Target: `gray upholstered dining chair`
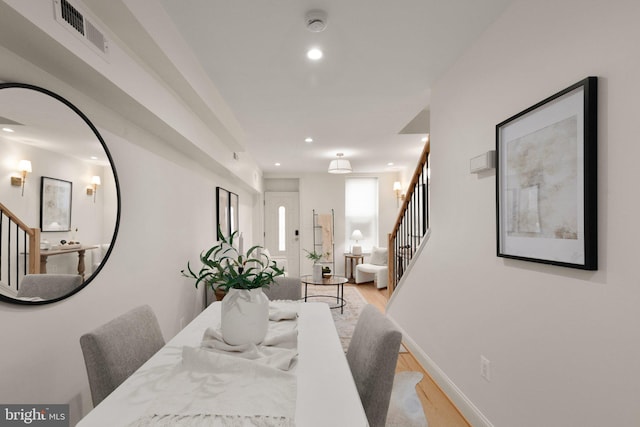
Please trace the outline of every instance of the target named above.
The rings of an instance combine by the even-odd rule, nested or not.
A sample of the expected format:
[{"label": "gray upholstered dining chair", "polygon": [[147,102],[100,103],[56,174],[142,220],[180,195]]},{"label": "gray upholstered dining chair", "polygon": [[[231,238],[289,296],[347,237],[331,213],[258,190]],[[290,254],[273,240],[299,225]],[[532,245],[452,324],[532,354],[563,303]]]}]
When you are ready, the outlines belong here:
[{"label": "gray upholstered dining chair", "polygon": [[368,304],[362,311],[356,324],[346,355],[356,386],[368,420],[371,427],[383,427],[386,421],[393,384],[402,335],[389,319],[372,305]]},{"label": "gray upholstered dining chair", "polygon": [[153,355],[165,344],[156,316],[148,305],[142,305],[116,318],[88,333],[81,336],[80,343],[84,358],[94,406],[98,404]]},{"label": "gray upholstered dining chair", "polygon": [[275,283],[268,288],[263,288],[263,291],[270,300],[299,300],[301,297],[301,282],[300,278],[279,276],[274,279]]},{"label": "gray upholstered dining chair", "polygon": [[82,284],[82,276],[75,274],[27,274],[22,278],[16,298],[34,298],[38,297],[45,300],[54,299],[68,294],[78,287]]}]

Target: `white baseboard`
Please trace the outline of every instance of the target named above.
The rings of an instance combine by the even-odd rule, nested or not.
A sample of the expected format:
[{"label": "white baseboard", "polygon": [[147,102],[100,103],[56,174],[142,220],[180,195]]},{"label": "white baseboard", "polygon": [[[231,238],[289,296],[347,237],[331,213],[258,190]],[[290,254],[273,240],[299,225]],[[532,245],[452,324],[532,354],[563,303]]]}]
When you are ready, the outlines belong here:
[{"label": "white baseboard", "polygon": [[445,393],[471,425],[475,427],[494,427],[493,425],[475,405],[470,401],[447,375],[400,327],[396,324],[403,334],[403,342],[421,365],[429,374],[441,389]]}]

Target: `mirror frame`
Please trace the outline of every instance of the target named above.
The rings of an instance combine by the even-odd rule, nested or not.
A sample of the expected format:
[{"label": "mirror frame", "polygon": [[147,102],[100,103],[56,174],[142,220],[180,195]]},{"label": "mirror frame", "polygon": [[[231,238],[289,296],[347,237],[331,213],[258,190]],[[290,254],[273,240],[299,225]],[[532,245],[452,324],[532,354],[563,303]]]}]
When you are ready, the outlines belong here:
[{"label": "mirror frame", "polygon": [[50,96],[65,105],[77,114],[90,128],[100,143],[105,152],[110,164],[111,170],[113,174],[116,190],[117,207],[115,225],[109,247],[100,264],[92,274],[79,286],[69,293],[56,298],[40,301],[28,301],[16,299],[0,294],[0,301],[21,305],[41,305],[54,303],[68,298],[84,289],[100,272],[108,260],[115,245],[120,223],[121,209],[121,197],[119,180],[114,162],[110,152],[103,138],[97,129],[84,113],[69,101],[63,97],[47,89],[34,85],[23,83],[10,82],[8,83],[0,83],[0,90],[12,88],[25,89],[34,90],[43,94]]}]

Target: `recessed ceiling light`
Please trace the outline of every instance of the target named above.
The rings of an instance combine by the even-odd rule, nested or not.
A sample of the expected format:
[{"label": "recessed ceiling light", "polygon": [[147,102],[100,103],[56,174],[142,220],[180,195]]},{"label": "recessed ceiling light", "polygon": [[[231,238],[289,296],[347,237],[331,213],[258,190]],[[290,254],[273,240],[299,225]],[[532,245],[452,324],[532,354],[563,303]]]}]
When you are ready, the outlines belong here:
[{"label": "recessed ceiling light", "polygon": [[275,163],[275,166],[281,166],[281,163]]},{"label": "recessed ceiling light", "polygon": [[316,48],[311,48],[307,53],[307,57],[312,60],[318,60],[322,58],[323,57],[323,53],[320,49]]},{"label": "recessed ceiling light", "polygon": [[393,162],[389,162],[388,164],[387,162],[387,166],[392,166],[395,164]]},{"label": "recessed ceiling light", "polygon": [[96,160],[99,158],[95,156],[91,156],[90,159],[92,160]]},{"label": "recessed ceiling light", "polygon": [[421,140],[423,143],[427,142],[427,137],[426,136],[421,139]]},{"label": "recessed ceiling light", "polygon": [[13,129],[5,127],[6,128],[2,128],[3,131],[6,132],[13,133],[14,131]]},{"label": "recessed ceiling light", "polygon": [[305,142],[310,143],[314,142],[313,141],[313,138],[309,137],[307,137],[306,139],[305,137]]}]

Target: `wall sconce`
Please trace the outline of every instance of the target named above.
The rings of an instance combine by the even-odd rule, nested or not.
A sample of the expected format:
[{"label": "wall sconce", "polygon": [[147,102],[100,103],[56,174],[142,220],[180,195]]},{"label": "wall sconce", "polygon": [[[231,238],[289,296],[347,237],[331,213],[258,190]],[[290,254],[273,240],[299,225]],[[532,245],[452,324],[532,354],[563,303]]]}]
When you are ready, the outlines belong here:
[{"label": "wall sconce", "polygon": [[400,201],[404,199],[405,195],[402,193],[402,189],[401,184],[399,181],[395,181],[393,185],[393,190],[396,196],[397,202],[397,207],[399,207]]},{"label": "wall sconce", "polygon": [[24,193],[24,184],[26,180],[27,174],[32,172],[32,163],[28,160],[20,160],[18,164],[18,170],[22,176],[18,177],[11,177],[11,185],[16,186],[22,186],[21,194],[23,197]]},{"label": "wall sconce", "polygon": [[364,239],[363,235],[362,235],[361,231],[356,229],[357,230],[354,230],[351,236],[351,239],[356,241],[356,245],[352,245],[352,249],[351,253],[354,255],[361,255],[362,253],[362,248],[358,243],[358,241]]},{"label": "wall sconce", "polygon": [[93,195],[93,202],[95,203],[96,198],[97,188],[101,184],[101,180],[99,176],[93,176],[91,180],[91,187],[87,187],[86,192],[87,195]]}]

